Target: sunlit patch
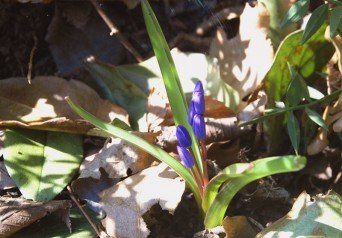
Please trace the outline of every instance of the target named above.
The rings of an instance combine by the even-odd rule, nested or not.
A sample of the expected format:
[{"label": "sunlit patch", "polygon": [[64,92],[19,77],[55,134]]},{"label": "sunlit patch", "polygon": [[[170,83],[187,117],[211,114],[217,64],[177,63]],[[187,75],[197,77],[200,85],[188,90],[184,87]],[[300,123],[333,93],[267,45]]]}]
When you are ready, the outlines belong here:
[{"label": "sunlit patch", "polygon": [[47,103],[47,99],[43,98],[38,99],[38,100],[31,113],[22,117],[21,120],[25,122],[39,121],[43,119],[44,118],[53,118],[57,117],[57,115],[54,109],[54,106],[50,104]]}]

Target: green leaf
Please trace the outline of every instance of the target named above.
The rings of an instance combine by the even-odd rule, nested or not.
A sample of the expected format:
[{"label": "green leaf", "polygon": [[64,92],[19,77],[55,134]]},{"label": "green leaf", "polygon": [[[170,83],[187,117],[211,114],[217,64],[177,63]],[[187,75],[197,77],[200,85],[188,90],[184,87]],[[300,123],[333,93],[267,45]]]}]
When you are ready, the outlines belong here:
[{"label": "green leaf", "polygon": [[284,28],[290,25],[291,24],[296,22],[300,20],[304,17],[307,12],[309,8],[310,2],[310,0],[299,0],[299,1],[292,5],[292,6],[289,10],[281,23],[281,28]]},{"label": "green leaf", "polygon": [[293,112],[290,112],[287,124],[287,128],[291,143],[296,153],[297,155],[300,141],[300,130],[299,123],[295,116]]},{"label": "green leaf", "polygon": [[167,43],[160,26],[154,13],[150,5],[149,4],[148,0],[142,0],[141,4],[144,18],[148,34],[155,54],[159,64],[170,105],[173,115],[174,120],[176,125],[184,125],[190,133],[193,142],[191,147],[195,157],[196,162],[200,169],[203,174],[203,166],[199,148],[197,140],[189,123],[187,118],[188,108],[183,91],[176,68]]},{"label": "green leaf", "polygon": [[333,38],[338,34],[342,32],[342,6],[338,6],[334,8],[333,8],[331,12],[330,21],[330,38]]},{"label": "green leaf", "polygon": [[[267,108],[275,108],[275,101],[283,101],[292,78],[288,69],[288,63],[297,69],[299,74],[303,77],[309,86],[313,84],[317,78],[316,72],[321,72],[325,67],[327,63],[331,58],[335,51],[335,50],[332,44],[326,40],[324,36],[326,25],[323,25],[305,44],[301,45],[302,30],[298,31],[291,34],[286,37],[279,47],[273,63],[264,80],[263,81],[268,99]],[[286,122],[285,117],[282,116],[278,117],[273,117],[265,122],[265,129],[270,139],[269,149],[271,153],[276,153],[283,144],[283,137]]]},{"label": "green leaf", "polygon": [[306,106],[305,110],[309,118],[319,126],[323,128],[328,131],[328,127],[325,122],[321,116],[321,115],[307,107]]},{"label": "green leaf", "polygon": [[325,21],[328,14],[328,8],[329,10],[328,4],[324,4],[314,10],[305,28],[301,42],[303,44],[322,26]]},{"label": "green leaf", "polygon": [[160,148],[131,133],[120,128],[104,122],[94,116],[75,104],[68,98],[67,101],[71,108],[80,116],[91,123],[95,126],[104,131],[123,140],[145,151],[161,161],[166,163],[170,167],[176,171],[187,183],[194,194],[197,202],[200,204],[200,198],[198,189],[195,181],[190,172],[176,159]]},{"label": "green leaf", "polygon": [[342,231],[342,208],[341,210],[342,199],[340,195],[333,191],[329,191],[325,196],[321,194],[316,197],[311,198],[306,192],[302,192],[296,200],[290,212],[285,216],[276,221],[271,225],[260,232],[256,237],[258,238],[265,237],[263,238],[274,237],[282,237],[282,234],[290,234],[291,237],[341,237]]},{"label": "green leaf", "polygon": [[217,175],[213,178],[211,179],[206,188],[202,202],[202,208],[205,213],[214,200],[222,184],[226,182],[230,179],[232,179],[238,177],[243,176],[245,172],[253,167],[253,164],[245,163],[238,163],[230,165],[223,170]]},{"label": "green leaf", "polygon": [[115,118],[111,124],[117,127],[127,131],[132,131],[132,128],[124,122],[121,120],[117,118]]},{"label": "green leaf", "polygon": [[[95,237],[96,233],[87,220],[77,207],[70,210],[70,218],[72,230],[71,234],[65,223],[61,219],[54,215],[49,215],[25,228],[21,230],[12,236],[12,238],[30,238],[34,237],[45,238],[68,238]],[[100,222],[100,216],[89,210],[85,208],[93,221]]]},{"label": "green leaf", "polygon": [[258,179],[275,174],[297,171],[305,167],[306,163],[306,157],[289,155],[287,156],[279,156],[266,158],[257,160],[252,162],[252,167],[244,172],[242,176],[235,177],[230,179],[225,183],[223,185],[215,199],[210,206],[206,214],[204,223],[206,228],[212,228],[220,225],[225,215],[227,209],[232,199],[236,194],[240,190],[249,183]]},{"label": "green leaf", "polygon": [[26,199],[31,199],[37,201],[47,201],[52,199],[62,191],[71,180],[78,169],[83,157],[83,143],[82,136],[57,132],[48,132],[23,129],[7,129],[5,132],[4,146],[5,144],[4,153],[5,165],[11,177],[15,182],[21,192]]},{"label": "green leaf", "polygon": [[91,74],[98,83],[102,89],[102,94],[107,99],[117,104],[127,110],[130,116],[133,128],[138,129],[138,121],[143,118],[146,112],[147,95],[136,85],[130,81],[124,78],[120,73],[114,66],[103,63],[97,60],[92,60],[85,64],[86,68]]},{"label": "green leaf", "polygon": [[295,69],[295,68],[288,64],[292,80],[291,81],[288,88],[286,95],[286,99],[288,103],[288,106],[294,106],[298,105],[300,101],[304,98],[310,101],[310,98],[308,88],[304,80],[298,73]]}]

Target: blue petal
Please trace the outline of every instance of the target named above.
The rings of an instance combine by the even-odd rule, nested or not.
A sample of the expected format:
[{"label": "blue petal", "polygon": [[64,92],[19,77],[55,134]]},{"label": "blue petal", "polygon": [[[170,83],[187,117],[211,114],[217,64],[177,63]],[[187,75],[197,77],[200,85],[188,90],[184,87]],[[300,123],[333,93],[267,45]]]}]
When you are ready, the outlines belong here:
[{"label": "blue petal", "polygon": [[191,154],[187,148],[179,146],[177,146],[177,149],[178,153],[183,165],[187,168],[190,168],[194,166],[194,160]]},{"label": "blue petal", "polygon": [[178,140],[180,146],[185,147],[190,147],[192,142],[191,139],[191,138],[187,130],[183,125],[178,125],[176,131],[176,136]]},{"label": "blue petal", "polygon": [[193,96],[192,100],[194,105],[193,106],[197,114],[204,114],[205,110],[205,104],[204,93],[203,86],[200,80],[196,84],[193,94]]},{"label": "blue petal", "polygon": [[204,116],[199,114],[195,114],[194,119],[193,117],[193,122],[192,126],[194,131],[194,133],[199,140],[201,140],[205,139],[206,135],[206,131],[204,119]]},{"label": "blue petal", "polygon": [[189,107],[188,117],[188,121],[191,126],[193,122],[193,118],[195,114],[194,104],[192,100]]}]

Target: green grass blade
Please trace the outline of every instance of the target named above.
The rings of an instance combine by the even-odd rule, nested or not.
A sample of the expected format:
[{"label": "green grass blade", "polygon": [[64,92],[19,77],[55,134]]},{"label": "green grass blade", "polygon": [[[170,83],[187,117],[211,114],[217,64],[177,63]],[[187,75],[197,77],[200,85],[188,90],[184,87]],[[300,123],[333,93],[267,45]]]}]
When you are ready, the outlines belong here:
[{"label": "green grass blade", "polygon": [[198,189],[195,181],[190,172],[177,160],[171,156],[166,152],[160,148],[129,132],[120,128],[104,122],[97,118],[80,107],[67,98],[67,102],[74,111],[83,118],[91,123],[100,129],[108,133],[124,140],[141,149],[152,155],[156,158],[165,163],[170,167],[176,171],[188,184],[190,188],[194,194],[197,202],[199,203],[201,201]]},{"label": "green grass blade", "polygon": [[321,115],[316,112],[313,110],[307,107],[306,106],[305,111],[310,119],[319,126],[321,127],[327,131],[329,130],[328,127],[325,122]]},{"label": "green grass blade", "polygon": [[310,3],[310,1],[308,0],[299,0],[299,1],[292,5],[292,7],[291,7],[282,21],[280,27],[283,28],[284,28],[302,19],[308,11]]},{"label": "green grass blade", "polygon": [[236,193],[242,189],[246,185],[251,182],[261,178],[275,174],[281,173],[292,172],[297,171],[303,168],[306,164],[306,158],[301,156],[288,155],[290,156],[279,156],[256,160],[257,161],[252,162],[253,168],[245,172],[243,176],[238,177],[231,179],[226,183],[223,186],[213,202],[207,211],[204,223],[206,228],[210,228],[215,227],[220,225],[223,219],[229,204]]},{"label": "green grass blade", "polygon": [[293,112],[290,112],[289,115],[287,123],[287,128],[291,143],[296,153],[297,155],[298,153],[298,152],[300,141],[300,126],[298,121]]},{"label": "green grass blade", "polygon": [[201,169],[202,174],[203,172],[203,167],[198,144],[194,134],[191,127],[188,122],[187,117],[188,108],[175,65],[165,38],[162,31],[157,19],[152,9],[147,0],[142,0],[141,4],[147,31],[155,54],[161,71],[164,83],[176,125],[182,124],[187,128],[190,133],[193,142],[192,147],[195,157],[197,163]]}]

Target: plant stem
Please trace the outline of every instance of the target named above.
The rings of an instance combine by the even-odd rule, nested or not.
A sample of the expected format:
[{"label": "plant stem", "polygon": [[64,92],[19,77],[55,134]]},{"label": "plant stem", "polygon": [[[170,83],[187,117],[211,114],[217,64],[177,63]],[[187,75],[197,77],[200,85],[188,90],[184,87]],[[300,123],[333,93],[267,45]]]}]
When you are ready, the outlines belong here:
[{"label": "plant stem", "polygon": [[197,167],[192,167],[191,170],[191,172],[197,184],[198,188],[201,198],[203,197],[203,190],[202,181],[197,169],[195,168]]},{"label": "plant stem", "polygon": [[207,164],[206,162],[207,158],[207,154],[205,140],[201,140],[200,142],[201,148],[201,154],[203,170],[203,189],[205,189],[208,183],[208,179]]}]

